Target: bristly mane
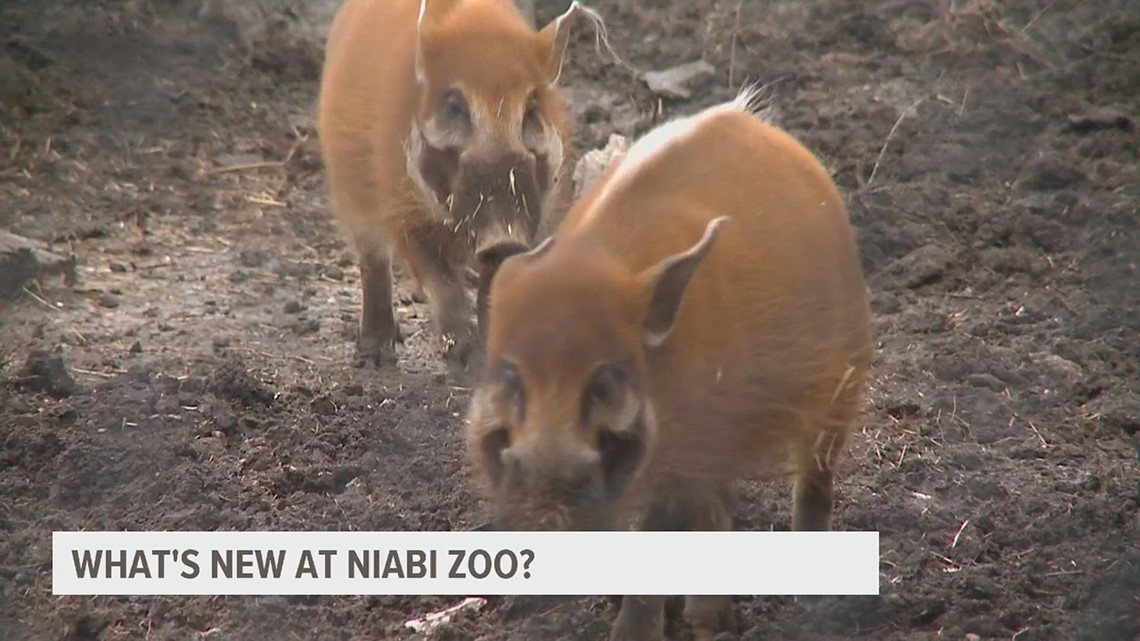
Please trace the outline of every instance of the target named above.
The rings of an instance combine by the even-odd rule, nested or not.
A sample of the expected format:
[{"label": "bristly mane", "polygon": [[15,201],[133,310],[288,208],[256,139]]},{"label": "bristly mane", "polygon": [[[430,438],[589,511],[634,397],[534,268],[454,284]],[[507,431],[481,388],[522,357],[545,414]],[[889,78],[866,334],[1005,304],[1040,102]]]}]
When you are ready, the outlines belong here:
[{"label": "bristly mane", "polygon": [[740,111],[769,123],[774,114],[770,86],[746,82],[732,100],[717,104],[692,114],[678,117],[659,125],[634,143],[629,149],[615,173],[592,208],[597,211],[608,194],[616,190],[652,158],[692,135],[703,122],[730,111]]}]

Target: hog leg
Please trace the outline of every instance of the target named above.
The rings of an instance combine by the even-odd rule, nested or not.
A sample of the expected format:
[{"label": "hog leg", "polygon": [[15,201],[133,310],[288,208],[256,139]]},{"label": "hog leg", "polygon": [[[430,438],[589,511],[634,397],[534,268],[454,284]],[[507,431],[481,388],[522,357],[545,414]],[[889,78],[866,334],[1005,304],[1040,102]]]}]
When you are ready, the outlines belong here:
[{"label": "hog leg", "polygon": [[864,396],[864,384],[869,357],[864,350],[855,367],[849,368],[839,379],[826,413],[818,422],[818,431],[800,446],[793,492],[792,526],[795,531],[827,531],[831,530],[834,505],[834,485],[839,463],[846,454],[850,434],[859,419]]},{"label": "hog leg", "polygon": [[[641,529],[647,531],[712,531],[729,529],[731,525],[726,488],[714,485],[704,486],[678,482],[668,485],[668,490],[661,490],[647,512]],[[664,612],[665,596],[625,596],[610,638],[612,641],[660,641],[664,636]],[[684,615],[693,628],[694,638],[700,641],[710,640],[716,635],[732,626],[732,598],[728,596],[687,596]]]},{"label": "hog leg", "polygon": [[[610,641],[663,641],[665,624],[665,596],[637,596],[627,595],[622,598],[619,613],[611,631]],[[640,529],[644,531],[664,531],[675,530],[677,521],[673,502],[668,492],[659,492],[646,513]]]},{"label": "hog leg", "polygon": [[487,317],[488,297],[491,283],[494,275],[492,270],[497,268],[497,265],[492,268],[484,267],[480,272],[477,282],[476,309],[476,323],[481,340],[485,339],[487,330]]},{"label": "hog leg", "polygon": [[361,252],[360,266],[362,293],[362,302],[357,341],[357,354],[360,359],[378,365],[390,364],[396,362],[396,345],[402,338],[393,308],[391,260],[385,248],[374,247]]},{"label": "hog leg", "polygon": [[793,488],[792,529],[798,531],[830,531],[834,501],[835,465],[847,443],[847,432],[837,426],[837,429],[823,428],[813,442],[805,445],[798,467]]},{"label": "hog leg", "polygon": [[666,596],[627,596],[623,597],[619,614],[609,637],[610,641],[663,641],[665,624],[664,608]]},{"label": "hog leg", "polygon": [[490,261],[485,261],[481,264],[476,276],[476,323],[481,341],[486,339],[487,325],[487,316],[490,288],[504,258],[497,258]]},{"label": "hog leg", "polygon": [[426,294],[432,314],[435,328],[444,345],[444,357],[453,373],[463,378],[472,365],[479,343],[476,326],[472,319],[464,285],[465,276],[453,239],[442,226],[425,226],[412,229],[401,238],[400,253],[405,259],[414,278]]},{"label": "hog leg", "polygon": [[[692,629],[694,641],[711,641],[714,637],[735,627],[733,604],[733,597],[729,595],[690,595],[685,598],[684,617]],[[688,518],[687,529],[691,531],[725,531],[733,529],[728,486],[709,487],[702,493],[694,493],[691,506],[684,512]]]}]

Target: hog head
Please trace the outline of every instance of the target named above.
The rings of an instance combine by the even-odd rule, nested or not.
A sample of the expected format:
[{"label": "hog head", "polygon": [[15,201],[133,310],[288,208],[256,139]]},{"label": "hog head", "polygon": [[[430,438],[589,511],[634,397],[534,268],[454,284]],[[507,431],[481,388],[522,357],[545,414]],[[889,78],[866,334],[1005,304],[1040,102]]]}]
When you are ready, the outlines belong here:
[{"label": "hog head", "polygon": [[568,121],[558,85],[571,27],[577,15],[597,16],[575,2],[568,10],[537,32],[531,29],[511,0],[422,0],[416,41],[415,74],[421,96],[409,137],[407,156],[409,174],[427,200],[435,204],[434,211],[462,237],[481,271],[493,271],[505,256],[531,248],[548,198],[561,173],[568,141]]},{"label": "hog head", "polygon": [[694,273],[714,243],[723,218],[710,222],[703,237],[688,250],[665,258],[640,273],[630,273],[612,258],[579,243],[559,253],[555,236],[531,251],[506,259],[492,285],[485,369],[473,395],[469,419],[468,443],[470,459],[493,502],[495,528],[536,530],[606,530],[615,527],[618,506],[628,488],[649,468],[657,438],[652,385],[656,373],[646,370],[646,354],[666,342],[675,323],[678,308]]}]

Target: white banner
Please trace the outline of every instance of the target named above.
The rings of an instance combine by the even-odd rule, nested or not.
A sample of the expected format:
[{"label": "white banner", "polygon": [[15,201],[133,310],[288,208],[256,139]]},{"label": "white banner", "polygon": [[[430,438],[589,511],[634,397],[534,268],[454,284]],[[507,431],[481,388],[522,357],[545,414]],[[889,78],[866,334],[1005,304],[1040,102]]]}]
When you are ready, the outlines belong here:
[{"label": "white banner", "polygon": [[534,595],[553,596],[618,595],[879,595],[879,534],[875,532],[305,532],[266,531],[262,532],[53,532],[53,595]]}]

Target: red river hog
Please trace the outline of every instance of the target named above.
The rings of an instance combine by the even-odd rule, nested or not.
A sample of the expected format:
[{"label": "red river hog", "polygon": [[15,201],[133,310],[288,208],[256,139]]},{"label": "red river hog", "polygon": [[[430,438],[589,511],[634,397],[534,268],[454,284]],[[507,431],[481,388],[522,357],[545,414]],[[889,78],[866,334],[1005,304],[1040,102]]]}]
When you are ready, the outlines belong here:
[{"label": "red river hog", "polygon": [[[573,204],[553,234],[530,250],[506,258],[489,288],[485,361],[469,408],[467,440],[471,463],[492,502],[494,527],[513,530],[605,530],[620,527],[623,516],[639,517],[641,529],[710,531],[731,529],[729,483],[765,468],[793,478],[792,527],[796,530],[830,530],[835,475],[860,416],[874,350],[869,297],[844,200],[818,159],[792,136],[759,116],[759,92],[749,87],[734,100],[660,126],[643,137]],[[656,641],[664,637],[663,597],[625,596],[611,636],[614,641]],[[723,596],[687,596],[684,614],[700,639],[708,639],[732,625],[732,600]]]}]

